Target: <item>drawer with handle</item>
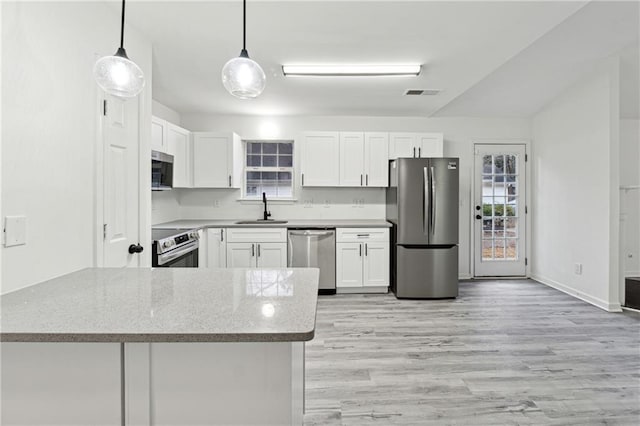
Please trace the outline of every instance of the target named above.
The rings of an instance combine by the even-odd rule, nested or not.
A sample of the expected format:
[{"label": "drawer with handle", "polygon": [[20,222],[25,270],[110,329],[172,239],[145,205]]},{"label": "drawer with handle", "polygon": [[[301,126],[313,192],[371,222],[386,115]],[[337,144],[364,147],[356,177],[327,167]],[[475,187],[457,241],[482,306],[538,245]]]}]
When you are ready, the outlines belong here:
[{"label": "drawer with handle", "polygon": [[389,242],[389,228],[338,228],[336,231],[336,242],[351,242],[382,241]]}]

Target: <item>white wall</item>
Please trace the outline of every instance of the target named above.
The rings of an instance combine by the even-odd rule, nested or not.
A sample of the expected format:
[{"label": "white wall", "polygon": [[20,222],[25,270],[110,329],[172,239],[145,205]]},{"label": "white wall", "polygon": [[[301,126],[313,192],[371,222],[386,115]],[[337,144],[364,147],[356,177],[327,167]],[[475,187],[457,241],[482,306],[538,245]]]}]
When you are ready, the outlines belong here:
[{"label": "white wall", "polygon": [[[200,114],[182,114],[182,126],[193,131],[233,131],[246,139],[294,139],[300,132],[313,130],[442,132],[445,136],[445,155],[461,158],[460,227],[460,277],[471,277],[471,250],[472,212],[471,175],[473,167],[473,143],[488,140],[495,142],[521,142],[530,139],[530,121],[526,119],[431,118],[383,117],[298,117],[292,116],[278,117],[213,116]],[[297,202],[272,204],[271,209],[274,218],[366,218],[383,219],[385,215],[385,189],[313,188],[302,188],[296,186]],[[179,205],[181,218],[258,218],[261,213],[261,203],[236,201],[240,195],[240,190],[174,189],[158,204],[154,195],[154,218],[169,218],[175,215],[175,204]],[[364,205],[354,205],[354,199],[364,199]]]},{"label": "white wall", "polygon": [[[609,310],[619,310],[617,265],[618,237],[618,142],[616,133],[619,124],[616,94],[618,90],[617,67],[608,65],[604,68],[559,96],[533,118],[532,253],[532,277]],[[574,263],[582,263],[582,275],[574,274]]]},{"label": "white wall", "polygon": [[176,111],[153,99],[152,104],[152,114],[157,117],[179,126],[181,125],[181,118],[180,114]]},{"label": "white wall", "polygon": [[[620,216],[621,254],[623,265],[623,276],[640,276],[640,188],[631,190],[621,190],[620,195]],[[625,119],[620,122],[620,186],[640,186],[640,120]]]},{"label": "white wall", "polygon": [[[98,57],[116,52],[120,20],[117,10],[95,2],[2,2],[2,217],[9,215],[25,215],[27,219],[27,245],[0,249],[3,264],[1,293],[7,292],[80,269],[94,265],[95,232],[95,171],[98,112],[98,89],[92,75],[93,64]],[[151,45],[128,27],[125,40],[128,55],[139,64],[150,81],[151,75]],[[149,81],[141,99],[143,106],[142,118],[150,117],[151,86]],[[142,210],[148,207],[143,200]]]}]

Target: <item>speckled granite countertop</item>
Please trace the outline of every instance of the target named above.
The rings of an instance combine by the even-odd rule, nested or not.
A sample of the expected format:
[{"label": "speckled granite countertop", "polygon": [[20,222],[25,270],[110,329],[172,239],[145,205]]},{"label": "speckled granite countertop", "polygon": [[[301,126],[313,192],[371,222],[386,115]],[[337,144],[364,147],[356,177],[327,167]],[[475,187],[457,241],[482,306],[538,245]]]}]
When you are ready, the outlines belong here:
[{"label": "speckled granite countertop", "polygon": [[153,229],[195,229],[211,227],[220,228],[243,227],[248,228],[273,227],[280,228],[338,228],[343,227],[362,228],[391,227],[392,225],[385,220],[374,219],[356,220],[346,220],[330,219],[312,220],[302,219],[290,220],[283,224],[236,224],[241,219],[215,220],[202,219],[198,220],[179,220],[153,225]]},{"label": "speckled granite countertop", "polygon": [[139,268],[89,268],[1,296],[0,341],[7,342],[253,342],[308,341],[314,337],[319,269],[308,268],[278,269]]}]

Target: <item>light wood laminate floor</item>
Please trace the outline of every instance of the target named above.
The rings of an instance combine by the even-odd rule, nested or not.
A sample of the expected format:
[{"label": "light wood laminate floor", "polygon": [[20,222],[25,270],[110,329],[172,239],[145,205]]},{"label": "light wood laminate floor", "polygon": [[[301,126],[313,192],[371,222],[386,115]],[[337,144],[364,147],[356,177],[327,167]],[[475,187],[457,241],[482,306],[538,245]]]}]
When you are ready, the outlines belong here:
[{"label": "light wood laminate floor", "polygon": [[552,424],[565,425],[617,424],[640,425],[640,315],[608,313],[570,296],[530,280],[461,282],[459,299],[432,301],[397,300],[392,294],[323,296],[319,298],[315,339],[306,344],[306,406],[305,425],[366,425],[370,424],[461,425]]}]

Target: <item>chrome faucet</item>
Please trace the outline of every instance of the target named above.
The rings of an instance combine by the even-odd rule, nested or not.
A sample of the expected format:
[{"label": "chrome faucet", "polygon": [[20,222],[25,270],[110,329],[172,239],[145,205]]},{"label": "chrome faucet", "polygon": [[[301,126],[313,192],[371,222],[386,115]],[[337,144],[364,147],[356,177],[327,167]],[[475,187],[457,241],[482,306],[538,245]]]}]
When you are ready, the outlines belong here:
[{"label": "chrome faucet", "polygon": [[268,220],[268,217],[272,216],[271,215],[271,214],[267,209],[267,201],[266,194],[264,191],[262,194],[263,198],[264,208],[263,216],[263,220]]}]

